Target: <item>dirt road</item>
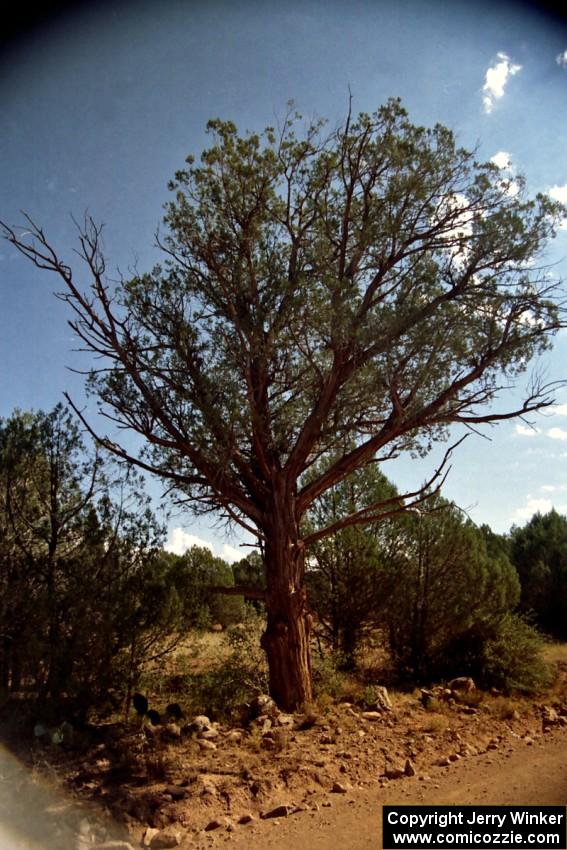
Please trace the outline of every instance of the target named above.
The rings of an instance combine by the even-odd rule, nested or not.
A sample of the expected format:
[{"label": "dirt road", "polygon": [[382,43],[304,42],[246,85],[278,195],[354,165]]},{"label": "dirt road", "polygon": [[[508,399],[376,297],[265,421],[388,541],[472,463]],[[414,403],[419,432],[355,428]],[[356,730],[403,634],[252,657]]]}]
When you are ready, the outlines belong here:
[{"label": "dirt road", "polygon": [[[254,821],[231,832],[218,830],[194,835],[183,840],[178,850],[283,850],[381,850],[381,814],[383,805],[464,805],[468,804],[503,805],[565,805],[567,801],[567,728],[561,727],[549,734],[541,735],[530,745],[518,738],[509,738],[499,749],[463,759],[445,767],[431,767],[426,778],[414,777],[392,781],[382,788],[377,779],[370,786],[352,788],[345,794],[322,794],[312,798],[311,808],[280,819]],[[5,753],[0,759],[0,850],[74,850],[78,825],[86,813],[80,805],[44,782],[31,782],[28,771]],[[119,838],[124,838],[116,828],[109,831]],[[120,841],[113,846],[128,847]]]},{"label": "dirt road", "polygon": [[259,821],[234,834],[215,838],[214,847],[228,845],[233,850],[345,850],[381,850],[381,813],[383,805],[409,804],[418,805],[565,805],[567,801],[567,728],[541,737],[531,747],[518,740],[497,751],[457,762],[449,767],[431,769],[430,779],[426,781],[414,778],[390,782],[387,788],[355,789],[344,795],[332,794],[332,806],[314,811],[299,812],[285,819]]}]

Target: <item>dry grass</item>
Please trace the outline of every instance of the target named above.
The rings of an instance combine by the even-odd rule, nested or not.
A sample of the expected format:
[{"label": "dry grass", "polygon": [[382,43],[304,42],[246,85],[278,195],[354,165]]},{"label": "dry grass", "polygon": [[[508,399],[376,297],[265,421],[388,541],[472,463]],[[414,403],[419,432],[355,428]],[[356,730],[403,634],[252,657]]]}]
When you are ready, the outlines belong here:
[{"label": "dry grass", "polygon": [[521,709],[521,704],[518,700],[503,696],[498,696],[493,698],[489,698],[486,703],[486,707],[489,712],[500,720],[508,720],[513,719],[516,714]]},{"label": "dry grass", "polygon": [[552,664],[563,664],[567,665],[567,643],[550,643],[544,648],[543,655],[545,661]]}]

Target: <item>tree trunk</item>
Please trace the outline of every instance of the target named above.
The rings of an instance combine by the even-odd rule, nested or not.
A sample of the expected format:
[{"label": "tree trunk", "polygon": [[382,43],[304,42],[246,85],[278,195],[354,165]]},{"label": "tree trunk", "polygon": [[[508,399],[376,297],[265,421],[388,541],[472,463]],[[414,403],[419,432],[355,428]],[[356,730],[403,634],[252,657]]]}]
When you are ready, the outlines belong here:
[{"label": "tree trunk", "polygon": [[266,600],[267,618],[267,628],[260,641],[268,657],[270,694],[279,707],[287,711],[295,710],[313,701],[310,650],[310,634],[312,618],[306,607],[304,548],[298,534],[297,524],[289,502],[284,499],[276,499],[276,504],[266,528],[265,561],[267,584]]}]

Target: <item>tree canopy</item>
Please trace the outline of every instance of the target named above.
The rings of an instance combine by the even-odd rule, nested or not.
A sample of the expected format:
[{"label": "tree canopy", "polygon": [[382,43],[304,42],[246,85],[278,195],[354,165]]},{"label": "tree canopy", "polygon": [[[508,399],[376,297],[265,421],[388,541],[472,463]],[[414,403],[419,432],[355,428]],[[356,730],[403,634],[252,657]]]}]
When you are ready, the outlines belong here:
[{"label": "tree canopy", "polygon": [[567,518],[552,510],[544,515],[537,512],[523,528],[514,528],[511,535],[510,550],[511,558],[518,571],[522,586],[521,605],[523,610],[535,616],[536,621],[543,631],[558,640],[567,640]]},{"label": "tree canopy", "polygon": [[107,279],[98,226],[88,218],[80,232],[80,253],[91,276],[89,292],[30,218],[24,232],[5,225],[4,235],[38,266],[57,273],[66,286],[62,295],[74,313],[71,325],[88,350],[103,358],[103,367],[92,372],[90,385],[105,416],[143,437],[146,450],[134,457],[112,438],[97,434],[101,445],[168,480],[180,498],[195,510],[217,510],[258,536],[266,567],[268,625],[265,637],[273,696],[287,707],[310,699],[309,620],[304,591],[305,548],[342,528],[384,517],[421,501],[442,478],[439,468],[425,486],[341,516],[329,525],[304,532],[301,522],[316,499],[357,469],[409,450],[425,452],[457,422],[471,428],[539,410],[552,402],[551,389],[535,379],[519,403],[507,407],[500,391],[514,382],[564,322],[557,286],[538,262],[564,208],[543,195],[528,198],[522,180],[516,193],[494,164],[477,162],[474,153],[458,147],[450,129],[415,127],[397,99],[373,113],[351,116],[330,132],[321,120],[298,129],[301,119],[290,112],[279,127],[240,136],[232,121],[209,121],[212,143],[197,165],[191,156],[170,185],[174,197],[166,206],[163,265],[114,285]]}]

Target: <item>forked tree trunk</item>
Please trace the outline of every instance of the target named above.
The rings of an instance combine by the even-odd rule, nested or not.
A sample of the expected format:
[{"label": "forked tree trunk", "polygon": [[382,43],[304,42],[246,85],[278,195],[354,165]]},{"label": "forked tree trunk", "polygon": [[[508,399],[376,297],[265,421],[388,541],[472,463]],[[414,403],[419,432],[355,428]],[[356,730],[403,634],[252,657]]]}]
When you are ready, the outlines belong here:
[{"label": "forked tree trunk", "polygon": [[278,503],[266,532],[265,554],[267,586],[266,598],[267,618],[267,627],[261,642],[267,656],[269,671],[270,694],[279,707],[287,711],[292,711],[312,702],[312,687],[310,645],[311,616],[306,607],[304,548],[298,537],[296,524],[292,513],[282,501]]}]

